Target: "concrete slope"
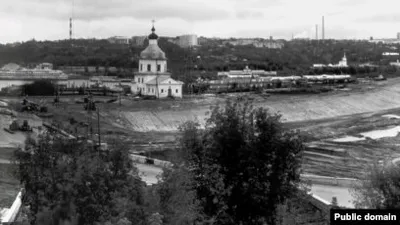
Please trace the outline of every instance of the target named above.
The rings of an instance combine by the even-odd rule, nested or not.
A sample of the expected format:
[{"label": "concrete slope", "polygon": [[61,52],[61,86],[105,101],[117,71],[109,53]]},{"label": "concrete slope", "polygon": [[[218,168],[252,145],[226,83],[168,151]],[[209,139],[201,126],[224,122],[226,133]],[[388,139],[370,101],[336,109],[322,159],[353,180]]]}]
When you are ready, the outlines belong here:
[{"label": "concrete slope", "polygon": [[[396,108],[400,107],[400,79],[395,79],[383,85],[379,85],[370,90],[366,87],[361,91],[343,92],[334,93],[298,95],[274,95],[266,99],[258,99],[254,105],[267,108],[272,112],[282,114],[282,118],[284,122],[291,122],[313,120],[330,118],[354,114],[379,111]],[[205,113],[209,110],[209,106],[201,105],[203,106],[195,106],[190,109],[182,108],[161,110],[155,109],[139,111],[126,111],[121,114],[131,123],[127,126],[136,131],[171,131],[176,130],[181,123],[188,120],[196,120],[204,125]],[[260,96],[253,96],[257,98]]]}]

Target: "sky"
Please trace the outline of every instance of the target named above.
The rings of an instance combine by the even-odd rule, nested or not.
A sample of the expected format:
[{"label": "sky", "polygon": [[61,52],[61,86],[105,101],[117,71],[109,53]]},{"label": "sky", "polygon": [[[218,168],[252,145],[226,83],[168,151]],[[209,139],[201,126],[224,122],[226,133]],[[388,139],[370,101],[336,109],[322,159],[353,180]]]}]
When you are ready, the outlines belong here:
[{"label": "sky", "polygon": [[151,20],[155,20],[156,33],[160,36],[168,36],[172,37],[184,34],[195,34],[199,36],[228,38],[253,37],[290,39],[292,37],[315,38],[315,28],[318,23],[319,38],[321,37],[322,17],[325,16],[325,38],[344,39],[367,39],[371,36],[375,38],[395,38],[400,29],[400,15],[398,11],[400,1],[396,0],[249,0],[17,0],[7,1],[3,0],[0,4],[0,43],[8,43],[26,41],[31,39],[42,40],[56,40],[69,38],[69,18],[73,16],[73,38],[107,38],[113,36],[140,36],[149,34],[152,25]]}]

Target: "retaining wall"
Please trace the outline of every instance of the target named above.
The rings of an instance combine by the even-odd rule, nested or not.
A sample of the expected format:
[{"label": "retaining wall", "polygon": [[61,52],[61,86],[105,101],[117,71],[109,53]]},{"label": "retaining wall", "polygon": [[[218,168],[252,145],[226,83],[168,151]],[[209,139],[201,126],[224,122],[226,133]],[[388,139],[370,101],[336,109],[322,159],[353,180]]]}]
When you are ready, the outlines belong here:
[{"label": "retaining wall", "polygon": [[131,154],[131,159],[135,162],[141,163],[144,164],[150,164],[155,166],[164,168],[168,168],[172,167],[173,164],[171,162],[159,160],[157,159],[150,158],[143,156],[139,155]]},{"label": "retaining wall", "polygon": [[7,224],[12,224],[16,219],[21,209],[22,205],[22,189],[18,194],[10,209],[8,209],[6,213],[0,219],[0,224],[4,225]]},{"label": "retaining wall", "polygon": [[342,178],[334,177],[322,176],[306,174],[301,174],[301,179],[304,180],[308,180],[312,182],[312,184],[330,185],[334,186],[347,187],[354,187],[354,185],[358,184],[359,180],[351,178]]}]

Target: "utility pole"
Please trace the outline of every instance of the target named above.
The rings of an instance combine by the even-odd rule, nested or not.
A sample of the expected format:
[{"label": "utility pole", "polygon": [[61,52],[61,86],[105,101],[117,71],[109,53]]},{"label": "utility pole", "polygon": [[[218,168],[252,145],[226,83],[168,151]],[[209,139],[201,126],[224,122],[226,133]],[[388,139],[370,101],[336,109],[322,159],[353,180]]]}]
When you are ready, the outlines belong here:
[{"label": "utility pole", "polygon": [[121,108],[121,91],[119,94],[119,105]]},{"label": "utility pole", "polygon": [[97,119],[98,125],[97,123],[98,127],[98,137],[99,149],[101,145],[101,141],[100,128],[100,110],[98,106],[97,109]]},{"label": "utility pole", "polygon": [[158,61],[156,58],[156,86],[157,100],[159,97],[159,91],[158,88],[159,90],[158,83]]}]

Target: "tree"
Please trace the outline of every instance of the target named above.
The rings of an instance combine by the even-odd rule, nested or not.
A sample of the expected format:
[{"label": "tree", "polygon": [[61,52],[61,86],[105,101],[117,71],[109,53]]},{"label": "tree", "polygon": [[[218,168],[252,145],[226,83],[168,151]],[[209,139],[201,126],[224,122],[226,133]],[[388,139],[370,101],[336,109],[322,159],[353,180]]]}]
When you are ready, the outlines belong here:
[{"label": "tree", "polygon": [[365,179],[364,179],[352,189],[352,194],[355,199],[354,203],[357,208],[364,208],[387,209],[400,209],[400,167],[397,165],[387,165],[383,166],[375,164],[369,168],[369,172],[365,175]]},{"label": "tree", "polygon": [[200,129],[199,125],[193,122],[188,122],[182,125],[180,129],[182,133],[181,148],[182,163],[190,168],[196,185],[196,192],[202,209],[208,218],[210,223],[225,224],[276,224],[275,218],[278,205],[284,202],[289,197],[295,194],[300,181],[300,171],[301,153],[304,148],[300,136],[292,131],[285,130],[280,122],[280,116],[270,114],[267,110],[262,108],[254,109],[248,101],[228,100],[223,108],[218,106],[212,109],[204,130]]},{"label": "tree", "polygon": [[182,166],[175,166],[174,168],[168,169],[164,169],[161,180],[162,181],[157,188],[157,193],[159,197],[160,205],[160,211],[164,217],[165,224],[180,225],[193,224],[196,220],[200,219],[201,215],[198,201],[196,198],[196,194],[193,179],[190,172],[186,167]]},{"label": "tree", "polygon": [[117,147],[110,150],[99,152],[91,145],[73,140],[68,140],[48,135],[40,137],[37,143],[29,139],[26,150],[16,150],[16,162],[19,168],[17,174],[25,189],[23,203],[30,207],[30,224],[105,224],[109,221],[113,224],[124,224],[128,221],[133,224],[143,224],[145,217],[143,206],[144,202],[143,195],[143,183],[138,177],[137,169],[133,166],[127,148]]}]

